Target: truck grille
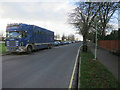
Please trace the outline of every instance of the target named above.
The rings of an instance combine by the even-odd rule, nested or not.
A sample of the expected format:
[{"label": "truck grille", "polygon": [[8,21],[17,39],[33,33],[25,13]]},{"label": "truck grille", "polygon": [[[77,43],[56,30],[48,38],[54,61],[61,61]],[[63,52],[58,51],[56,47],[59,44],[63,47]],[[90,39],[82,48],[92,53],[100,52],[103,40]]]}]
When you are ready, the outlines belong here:
[{"label": "truck grille", "polygon": [[16,46],[16,42],[14,41],[9,41],[9,46]]}]

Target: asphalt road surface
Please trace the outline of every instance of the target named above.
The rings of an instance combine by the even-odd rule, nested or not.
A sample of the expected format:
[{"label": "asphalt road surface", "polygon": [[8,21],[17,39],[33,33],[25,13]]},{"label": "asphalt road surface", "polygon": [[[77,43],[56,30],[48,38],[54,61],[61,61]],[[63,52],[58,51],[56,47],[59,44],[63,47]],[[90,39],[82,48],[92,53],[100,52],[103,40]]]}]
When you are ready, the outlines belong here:
[{"label": "asphalt road surface", "polygon": [[38,51],[28,55],[7,55],[2,57],[2,69],[3,71],[2,80],[3,78],[2,83],[3,88],[68,88],[72,74],[74,65],[76,58],[79,46],[82,44],[80,43],[75,43],[73,44],[65,45],[52,48],[53,49],[46,49]]}]

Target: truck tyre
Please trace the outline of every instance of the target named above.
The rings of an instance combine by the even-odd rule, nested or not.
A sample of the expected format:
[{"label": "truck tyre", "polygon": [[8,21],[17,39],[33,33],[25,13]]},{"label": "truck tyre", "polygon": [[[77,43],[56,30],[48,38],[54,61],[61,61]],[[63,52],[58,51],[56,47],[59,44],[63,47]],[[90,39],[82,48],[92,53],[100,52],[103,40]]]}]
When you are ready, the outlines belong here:
[{"label": "truck tyre", "polygon": [[27,47],[27,52],[28,54],[32,52],[32,47],[30,46]]},{"label": "truck tyre", "polygon": [[48,46],[48,49],[51,49],[52,47],[52,45],[50,43]]}]

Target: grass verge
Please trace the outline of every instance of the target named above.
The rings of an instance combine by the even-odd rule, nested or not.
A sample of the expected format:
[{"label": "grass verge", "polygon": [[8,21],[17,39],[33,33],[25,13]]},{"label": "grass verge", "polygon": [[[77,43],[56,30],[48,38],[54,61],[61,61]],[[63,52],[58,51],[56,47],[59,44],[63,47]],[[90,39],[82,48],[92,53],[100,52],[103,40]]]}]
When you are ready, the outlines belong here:
[{"label": "grass verge", "polygon": [[81,51],[81,55],[80,53],[81,59],[81,71],[80,84],[80,88],[120,88],[119,86],[120,84],[118,86],[118,81],[117,81],[109,70],[102,64],[97,60],[98,61],[94,61],[93,59],[94,57],[92,53],[88,47],[88,52],[86,53]]},{"label": "grass verge", "polygon": [[6,53],[5,44],[6,43],[0,43],[0,54],[1,54],[4,53],[2,54]]}]

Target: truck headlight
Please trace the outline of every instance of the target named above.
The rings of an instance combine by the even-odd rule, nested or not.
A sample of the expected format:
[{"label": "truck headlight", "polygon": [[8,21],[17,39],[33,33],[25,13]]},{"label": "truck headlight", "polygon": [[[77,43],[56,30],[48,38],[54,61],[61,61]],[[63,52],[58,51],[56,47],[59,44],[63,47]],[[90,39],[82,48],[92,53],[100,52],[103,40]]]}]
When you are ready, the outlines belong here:
[{"label": "truck headlight", "polygon": [[19,42],[20,41],[16,41],[16,46],[18,46]]},{"label": "truck headlight", "polygon": [[9,46],[9,41],[8,42],[7,40],[6,45]]},{"label": "truck headlight", "polygon": [[18,45],[18,43],[15,44]]},{"label": "truck headlight", "polygon": [[7,41],[7,44],[9,44],[9,41]]}]

